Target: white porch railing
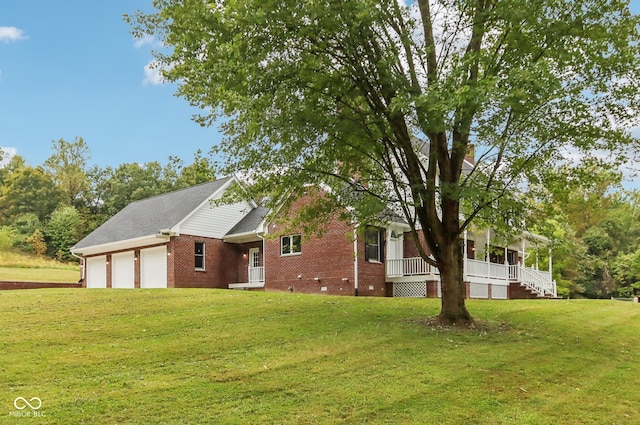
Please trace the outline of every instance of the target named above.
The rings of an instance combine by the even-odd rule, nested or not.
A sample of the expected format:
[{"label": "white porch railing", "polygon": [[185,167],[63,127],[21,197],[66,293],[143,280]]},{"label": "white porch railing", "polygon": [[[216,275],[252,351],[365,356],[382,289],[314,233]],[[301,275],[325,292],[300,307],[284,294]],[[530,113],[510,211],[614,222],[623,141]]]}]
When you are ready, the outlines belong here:
[{"label": "white porch railing", "polygon": [[265,282],[264,281],[264,267],[250,267],[249,270],[249,283]]},{"label": "white porch railing", "polygon": [[[486,279],[508,281],[516,281],[521,283],[542,296],[557,296],[556,284],[550,273],[533,269],[529,269],[519,265],[500,264],[477,260],[467,259],[465,274],[471,283],[475,279]],[[394,278],[394,277],[428,275],[438,275],[440,270],[430,265],[420,257],[414,258],[392,259],[386,261],[386,265],[387,277]]]},{"label": "white porch railing", "polygon": [[433,274],[438,274],[438,269],[433,267],[420,257],[413,258],[393,259],[386,260],[387,274],[388,277],[394,277],[409,276]]},{"label": "white porch railing", "polygon": [[519,281],[521,284],[526,286],[541,296],[548,296],[557,297],[557,290],[556,283],[553,279],[551,273],[544,271],[536,270],[532,268],[526,268],[520,265],[510,266],[510,277],[514,280]]},{"label": "white porch railing", "polygon": [[467,266],[466,275],[469,276],[491,279],[507,280],[509,277],[509,265],[494,263],[489,262],[469,259],[466,260]]}]

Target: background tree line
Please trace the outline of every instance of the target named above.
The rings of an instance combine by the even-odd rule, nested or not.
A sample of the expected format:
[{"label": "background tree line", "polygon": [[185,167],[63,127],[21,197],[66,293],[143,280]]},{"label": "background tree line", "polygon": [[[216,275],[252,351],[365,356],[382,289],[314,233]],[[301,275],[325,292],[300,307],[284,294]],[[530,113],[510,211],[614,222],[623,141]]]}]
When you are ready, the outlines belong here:
[{"label": "background tree line", "polygon": [[40,165],[33,166],[17,155],[11,158],[5,166],[0,168],[0,250],[13,249],[39,255],[45,255],[65,261],[74,261],[69,250],[75,243],[131,202],[177,189],[208,181],[215,178],[211,159],[197,151],[191,164],[187,164],[178,157],[170,157],[168,163],[164,166],[157,162],[121,164],[115,168],[90,165],[90,149],[82,138],[78,137],[71,142],[62,139],[52,142],[52,155]]},{"label": "background tree line", "polygon": [[[29,166],[21,156],[14,156],[6,166],[0,168],[0,250],[13,249],[73,262],[68,248],[131,202],[215,179],[213,159],[197,151],[192,163],[188,164],[176,157],[171,157],[165,166],[157,162],[120,164],[117,168],[90,166],[90,149],[81,137],[71,142],[62,139],[52,142],[52,155],[41,165]],[[640,191],[622,189],[619,176],[604,172],[596,173],[598,177],[589,185],[577,190],[568,191],[554,200],[556,214],[546,219],[547,228],[539,228],[539,232],[550,237],[553,242],[553,268],[560,295],[574,297],[629,297],[640,292]],[[547,267],[548,259],[541,250],[541,268]]]},{"label": "background tree line", "polygon": [[590,184],[567,192],[555,199],[557,215],[546,220],[550,227],[543,231],[553,240],[553,261],[554,277],[557,281],[559,293],[565,296],[582,296],[592,298],[631,297],[640,293],[640,190],[623,190],[619,175],[601,171],[594,173],[595,177]]}]

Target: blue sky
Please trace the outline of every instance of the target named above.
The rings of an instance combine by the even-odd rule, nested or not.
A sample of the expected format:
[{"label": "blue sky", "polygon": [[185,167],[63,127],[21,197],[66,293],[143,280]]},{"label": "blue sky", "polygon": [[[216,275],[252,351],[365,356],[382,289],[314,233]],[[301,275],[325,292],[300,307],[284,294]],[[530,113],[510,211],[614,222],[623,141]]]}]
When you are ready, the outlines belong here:
[{"label": "blue sky", "polygon": [[[222,138],[216,127],[202,128],[190,119],[197,111],[184,100],[174,96],[175,86],[163,84],[146,68],[152,59],[153,43],[136,41],[129,32],[129,28],[122,18],[122,14],[132,14],[138,9],[150,12],[152,0],[65,0],[56,2],[49,0],[7,0],[0,2],[0,146],[6,151],[23,156],[30,165],[40,165],[51,155],[51,141],[62,138],[69,141],[81,136],[92,150],[90,164],[115,167],[121,163],[158,161],[164,164],[170,155],[177,156],[190,163],[197,149],[206,152]],[[632,0],[632,10],[640,14],[640,0]],[[640,136],[640,129],[633,132]]]},{"label": "blue sky", "polygon": [[77,136],[83,138],[91,150],[91,164],[116,166],[123,163],[158,161],[165,164],[169,155],[176,155],[190,163],[197,148],[207,152],[221,137],[216,127],[202,128],[189,118],[197,111],[184,100],[174,96],[175,86],[160,84],[144,72],[151,59],[151,43],[136,43],[122,17],[139,9],[151,11],[151,0],[66,0],[62,1],[40,0],[13,0],[0,2],[0,148],[23,156],[30,165],[40,165],[52,154],[51,141],[62,138],[70,142]]}]

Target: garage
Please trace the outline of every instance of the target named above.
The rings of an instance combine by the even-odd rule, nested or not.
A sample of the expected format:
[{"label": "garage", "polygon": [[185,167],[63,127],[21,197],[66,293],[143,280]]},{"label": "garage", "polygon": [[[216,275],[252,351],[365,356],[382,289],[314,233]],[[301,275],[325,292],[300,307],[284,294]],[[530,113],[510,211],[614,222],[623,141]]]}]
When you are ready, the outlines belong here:
[{"label": "garage", "polygon": [[86,259],[86,276],[85,274],[87,288],[106,288],[107,279],[106,276],[106,255],[101,255],[103,256],[90,257]]},{"label": "garage", "polygon": [[111,255],[112,279],[112,288],[135,288],[134,279],[135,268],[134,265],[134,254],[133,250],[128,252],[119,253]]},{"label": "garage", "polygon": [[167,251],[166,246],[157,246],[159,247],[148,248],[140,250],[140,288],[167,288]]}]

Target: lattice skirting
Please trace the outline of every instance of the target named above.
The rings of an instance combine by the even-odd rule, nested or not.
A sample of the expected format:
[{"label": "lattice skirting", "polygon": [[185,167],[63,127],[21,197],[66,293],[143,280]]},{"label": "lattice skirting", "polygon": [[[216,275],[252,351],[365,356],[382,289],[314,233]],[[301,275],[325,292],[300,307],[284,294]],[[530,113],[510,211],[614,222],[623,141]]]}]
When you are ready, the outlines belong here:
[{"label": "lattice skirting", "polygon": [[393,283],[393,296],[396,297],[425,298],[426,298],[427,294],[427,289],[425,280],[420,282],[413,282]]}]

